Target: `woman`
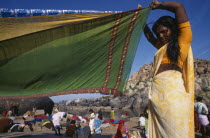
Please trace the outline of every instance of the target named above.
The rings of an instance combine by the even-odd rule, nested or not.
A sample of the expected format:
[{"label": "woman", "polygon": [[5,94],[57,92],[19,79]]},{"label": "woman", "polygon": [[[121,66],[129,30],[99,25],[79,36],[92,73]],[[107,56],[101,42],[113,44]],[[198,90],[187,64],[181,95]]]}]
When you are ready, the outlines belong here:
[{"label": "woman", "polygon": [[101,134],[102,133],[101,124],[102,124],[102,120],[100,119],[99,114],[96,114],[94,121],[94,130],[95,134]]},{"label": "woman", "polygon": [[122,120],[120,120],[119,123],[117,130],[117,131],[114,138],[127,138],[128,137],[125,126],[124,125],[124,121]]},{"label": "woman", "polygon": [[192,34],[190,24],[184,6],[180,3],[174,1],[168,2],[163,2],[153,1],[150,6],[151,6],[153,10],[157,9],[161,9],[170,11],[174,13],[176,18],[173,18],[169,16],[164,16],[158,19],[154,24],[152,29],[156,37],[153,34],[150,30],[148,26],[146,26],[144,31],[146,37],[151,44],[158,49],[158,50],[155,56],[154,69],[154,75],[151,88],[149,94],[149,137],[154,138],[190,138],[194,137],[194,116],[193,111],[194,107],[194,89],[194,79],[193,60],[192,53],[190,45],[192,40]]}]

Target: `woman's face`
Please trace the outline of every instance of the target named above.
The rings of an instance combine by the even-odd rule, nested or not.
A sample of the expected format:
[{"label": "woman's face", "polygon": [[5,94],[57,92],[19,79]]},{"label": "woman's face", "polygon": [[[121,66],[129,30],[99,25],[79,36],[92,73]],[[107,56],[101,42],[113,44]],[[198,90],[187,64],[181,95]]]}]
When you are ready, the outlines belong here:
[{"label": "woman's face", "polygon": [[172,32],[171,29],[165,26],[161,25],[159,25],[156,30],[156,35],[158,40],[164,45],[168,43],[170,41]]}]

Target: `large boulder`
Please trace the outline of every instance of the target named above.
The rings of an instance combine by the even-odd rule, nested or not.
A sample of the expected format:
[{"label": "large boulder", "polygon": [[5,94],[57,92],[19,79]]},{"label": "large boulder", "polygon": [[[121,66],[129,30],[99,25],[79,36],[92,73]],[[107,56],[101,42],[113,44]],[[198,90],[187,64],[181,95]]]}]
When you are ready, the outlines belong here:
[{"label": "large boulder", "polygon": [[31,98],[23,99],[7,100],[1,100],[0,103],[0,113],[1,113],[6,110],[8,110],[11,104],[15,105],[19,105],[18,108],[19,106],[18,110],[19,108],[19,114],[22,115],[29,110],[32,110],[33,106],[37,106],[35,107],[40,110],[40,109],[44,109],[46,113],[51,114],[53,109],[54,103],[49,97],[42,97],[38,98]]},{"label": "large boulder", "polygon": [[119,108],[123,108],[123,107],[121,103],[120,97],[118,97],[110,99],[110,106],[113,107]]},{"label": "large boulder", "polygon": [[66,106],[70,106],[72,102],[72,100],[67,100],[66,102]]},{"label": "large boulder", "polygon": [[132,109],[133,101],[134,103],[135,98],[132,97],[128,99],[127,104],[123,107],[127,109]]}]

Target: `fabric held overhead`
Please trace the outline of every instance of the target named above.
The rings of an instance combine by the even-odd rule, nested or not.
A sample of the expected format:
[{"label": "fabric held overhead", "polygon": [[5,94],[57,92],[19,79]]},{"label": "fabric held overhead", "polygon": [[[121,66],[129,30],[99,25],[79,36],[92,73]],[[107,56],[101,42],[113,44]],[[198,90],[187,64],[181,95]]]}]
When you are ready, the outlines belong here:
[{"label": "fabric held overhead", "polygon": [[51,96],[68,94],[87,93],[96,93],[101,92],[107,94],[112,94],[119,95],[125,92],[124,87],[128,79],[135,54],[141,34],[150,11],[150,7],[143,9],[137,9],[125,12],[117,13],[80,13],[60,15],[35,16],[29,17],[22,17],[0,18],[0,93],[0,99],[11,99],[32,97]]}]

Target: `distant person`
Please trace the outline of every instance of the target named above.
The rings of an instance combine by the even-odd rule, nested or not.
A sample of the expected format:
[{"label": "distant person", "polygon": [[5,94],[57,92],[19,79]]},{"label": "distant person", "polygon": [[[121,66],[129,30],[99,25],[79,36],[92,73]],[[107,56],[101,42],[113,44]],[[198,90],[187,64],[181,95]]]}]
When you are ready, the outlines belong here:
[{"label": "distant person", "polygon": [[71,137],[75,137],[75,133],[77,129],[76,125],[76,121],[74,120],[72,120],[70,124],[66,127],[66,135]]},{"label": "distant person", "polygon": [[103,113],[101,109],[101,107],[98,112],[98,114],[101,121],[103,118]]},{"label": "distant person", "polygon": [[201,128],[201,126],[199,122],[197,110],[197,107],[198,103],[196,99],[194,106],[194,122],[195,128],[195,132],[200,132]]},{"label": "distant person", "polygon": [[64,112],[60,112],[57,110],[55,111],[54,112],[54,113],[52,117],[52,121],[54,126],[55,134],[56,135],[62,135],[60,132],[61,127],[60,122],[62,119],[62,118],[66,116],[66,113]]},{"label": "distant person", "polygon": [[102,126],[102,121],[99,116],[99,114],[97,114],[95,115],[94,124],[94,130],[95,134],[101,134],[102,133],[101,124]]},{"label": "distant person", "polygon": [[13,116],[12,115],[12,110],[10,110],[8,111],[6,116],[9,117]]},{"label": "distant person", "polygon": [[19,104],[18,103],[13,106],[14,116],[18,116],[19,114]]},{"label": "distant person", "polygon": [[198,120],[201,126],[201,132],[203,137],[205,137],[207,132],[206,127],[209,123],[208,116],[207,118],[208,113],[208,109],[205,103],[204,102],[202,97],[198,96],[196,99],[198,103],[197,102],[196,109],[198,116]]},{"label": "distant person", "polygon": [[115,112],[113,107],[111,108],[110,117],[111,119],[115,119]]},{"label": "distant person", "polygon": [[4,117],[6,117],[8,113],[6,110],[4,111],[3,111],[1,115]]},{"label": "distant person", "polygon": [[36,112],[36,106],[33,106],[32,111],[33,116],[35,116]]},{"label": "distant person", "polygon": [[128,131],[125,127],[124,124],[124,120],[120,120],[119,123],[116,134],[115,134],[114,138],[128,138]]},{"label": "distant person", "polygon": [[67,118],[66,124],[66,128],[70,125],[72,121],[71,122],[70,118]]},{"label": "distant person", "polygon": [[140,130],[141,130],[143,135],[145,135],[145,128],[146,120],[143,112],[142,114],[141,112],[139,120],[139,124]]},{"label": "distant person", "polygon": [[129,115],[128,111],[127,113],[126,111],[125,116],[128,117]]},{"label": "distant person", "polygon": [[91,132],[91,134],[94,134],[94,123],[95,115],[93,109],[90,109],[89,112],[90,113],[89,120],[89,124]]}]

